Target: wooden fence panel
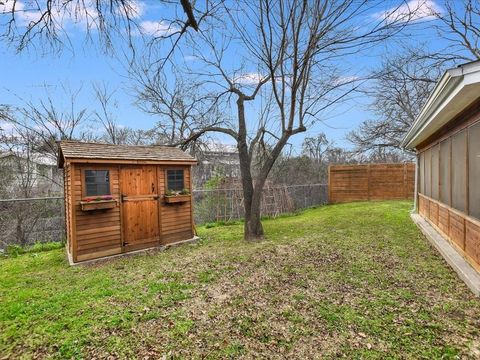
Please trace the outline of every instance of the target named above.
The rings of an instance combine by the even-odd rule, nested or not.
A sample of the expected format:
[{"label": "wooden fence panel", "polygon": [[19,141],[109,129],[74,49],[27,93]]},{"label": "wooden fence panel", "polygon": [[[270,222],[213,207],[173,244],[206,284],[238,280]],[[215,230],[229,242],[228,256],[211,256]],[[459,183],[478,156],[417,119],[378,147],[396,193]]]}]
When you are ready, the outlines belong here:
[{"label": "wooden fence panel", "polygon": [[357,201],[380,200],[405,199],[413,199],[414,194],[415,166],[413,163],[399,164],[373,164],[351,165],[333,165],[329,166],[329,203],[339,203]]}]

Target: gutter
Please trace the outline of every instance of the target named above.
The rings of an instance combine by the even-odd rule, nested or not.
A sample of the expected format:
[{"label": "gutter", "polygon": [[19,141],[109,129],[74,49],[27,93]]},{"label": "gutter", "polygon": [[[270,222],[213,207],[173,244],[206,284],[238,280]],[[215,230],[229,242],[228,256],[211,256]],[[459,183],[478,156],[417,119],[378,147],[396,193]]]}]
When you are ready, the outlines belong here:
[{"label": "gutter", "polygon": [[400,144],[404,149],[412,149],[417,145],[412,145],[418,137],[430,124],[438,113],[443,109],[448,98],[451,97],[462,82],[464,86],[470,85],[464,77],[473,75],[473,82],[479,82],[478,78],[480,70],[480,60],[470,62],[458,66],[458,67],[447,70],[438,82],[423,107],[421,112],[412,126]]},{"label": "gutter", "polygon": [[437,84],[429,97],[420,114],[404,138],[400,145],[404,148],[409,149],[413,148],[411,144],[422,130],[430,123],[432,114],[438,109],[443,102],[463,79],[463,75],[458,73],[458,69],[450,69],[445,73]]}]

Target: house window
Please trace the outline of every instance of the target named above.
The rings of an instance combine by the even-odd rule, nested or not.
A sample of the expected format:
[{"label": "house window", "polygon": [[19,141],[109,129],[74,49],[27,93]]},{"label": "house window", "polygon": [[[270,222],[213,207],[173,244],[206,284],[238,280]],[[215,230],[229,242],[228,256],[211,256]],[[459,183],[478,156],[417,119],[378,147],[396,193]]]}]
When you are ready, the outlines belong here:
[{"label": "house window", "polygon": [[169,190],[178,191],[182,191],[184,188],[184,170],[167,170],[167,189]]},{"label": "house window", "polygon": [[42,177],[48,177],[49,175],[49,167],[44,165],[37,165],[37,169],[38,175],[40,175]]},{"label": "house window", "polygon": [[84,170],[85,182],[85,196],[94,196],[111,195],[110,191],[110,187],[109,170]]}]

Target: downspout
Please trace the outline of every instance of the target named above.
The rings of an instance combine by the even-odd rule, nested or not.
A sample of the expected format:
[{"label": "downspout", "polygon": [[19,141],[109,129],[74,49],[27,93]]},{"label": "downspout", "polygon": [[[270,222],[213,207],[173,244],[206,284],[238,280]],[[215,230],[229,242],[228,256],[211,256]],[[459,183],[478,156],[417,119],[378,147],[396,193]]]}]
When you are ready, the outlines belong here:
[{"label": "downspout", "polygon": [[414,201],[413,208],[411,212],[414,213],[418,213],[418,191],[419,171],[419,156],[418,152],[416,152],[415,163],[415,173],[414,192]]}]

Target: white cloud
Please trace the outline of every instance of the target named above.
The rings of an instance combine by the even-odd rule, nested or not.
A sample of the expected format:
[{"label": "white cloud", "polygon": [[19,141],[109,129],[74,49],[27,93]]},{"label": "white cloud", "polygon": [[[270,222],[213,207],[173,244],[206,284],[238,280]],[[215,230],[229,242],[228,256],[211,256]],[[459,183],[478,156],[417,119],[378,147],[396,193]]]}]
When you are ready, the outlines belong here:
[{"label": "white cloud", "polygon": [[265,78],[264,76],[259,73],[251,72],[250,73],[246,73],[235,77],[231,80],[235,83],[241,84],[244,85],[252,85],[257,84]]},{"label": "white cloud", "polygon": [[336,78],[332,81],[332,84],[335,86],[339,86],[353,83],[361,79],[357,76],[341,76]]},{"label": "white cloud", "polygon": [[21,1],[10,0],[6,0],[0,6],[0,15],[4,14],[5,15],[9,15],[13,12],[15,13],[15,17],[18,21],[21,26],[29,25],[28,24],[33,21],[37,21],[41,18],[41,14],[39,10],[34,8],[25,7],[25,4]]},{"label": "white cloud", "polygon": [[[51,14],[54,25],[58,28],[76,27],[86,31],[96,26],[98,18],[98,13],[95,7],[95,3],[93,0],[86,1],[80,6],[75,2],[69,2],[66,6],[62,1],[52,7]],[[42,13],[45,9],[39,9],[38,3],[34,2],[17,1],[11,0],[6,1],[0,5],[0,15],[4,14],[8,14],[12,12],[14,3],[15,3],[15,16],[20,26],[27,26],[32,22],[40,20]],[[142,1],[132,0],[125,4],[125,10],[131,18],[139,18],[144,14],[146,6]]]},{"label": "white cloud", "polygon": [[199,58],[197,56],[193,55],[186,55],[185,57],[184,55],[184,60],[188,62],[195,61],[197,61]]},{"label": "white cloud", "polygon": [[16,129],[14,125],[8,122],[2,121],[0,121],[0,133],[4,132],[2,133],[5,135],[10,136],[14,136],[18,135],[17,129]]},{"label": "white cloud", "polygon": [[134,0],[129,2],[126,5],[126,11],[131,18],[140,18],[144,15],[146,6],[145,2],[139,1]]},{"label": "white cloud", "polygon": [[14,0],[7,0],[5,1],[0,2],[0,14],[4,14],[11,13],[13,9],[14,3],[15,5],[15,11],[20,11],[24,9],[24,3],[17,1],[16,4]]},{"label": "white cloud", "polygon": [[160,36],[167,36],[179,31],[181,30],[173,24],[163,21],[151,21],[147,20],[140,23],[140,32],[145,35]]},{"label": "white cloud", "polygon": [[435,18],[437,14],[442,12],[441,7],[433,0],[411,0],[406,3],[400,6],[386,10],[386,11],[376,13],[374,16],[379,19],[384,19],[390,22],[404,22],[408,21],[431,20]]}]

